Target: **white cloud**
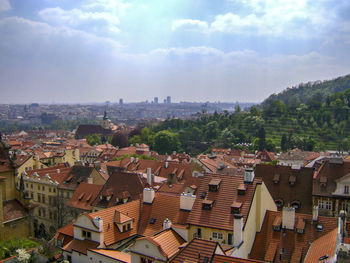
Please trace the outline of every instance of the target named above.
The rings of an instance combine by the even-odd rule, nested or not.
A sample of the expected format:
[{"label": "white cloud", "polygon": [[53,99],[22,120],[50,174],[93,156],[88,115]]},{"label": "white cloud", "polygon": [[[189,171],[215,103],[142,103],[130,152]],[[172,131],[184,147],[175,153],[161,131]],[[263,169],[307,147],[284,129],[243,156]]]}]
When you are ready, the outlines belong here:
[{"label": "white cloud", "polygon": [[0,12],[9,11],[11,8],[11,6],[8,0],[0,0]]},{"label": "white cloud", "polygon": [[201,31],[205,32],[208,30],[208,26],[207,22],[202,21],[198,20],[188,19],[179,19],[181,20],[177,20],[172,23],[172,29],[173,31],[177,30],[194,31]]},{"label": "white cloud", "polygon": [[39,15],[43,20],[55,25],[62,25],[74,28],[79,28],[88,31],[92,30],[93,32],[97,33],[101,30],[105,30],[105,33],[115,34],[120,32],[118,27],[119,21],[118,17],[110,13],[104,12],[85,12],[79,9],[64,10],[59,7],[53,8],[47,8],[39,11]]}]

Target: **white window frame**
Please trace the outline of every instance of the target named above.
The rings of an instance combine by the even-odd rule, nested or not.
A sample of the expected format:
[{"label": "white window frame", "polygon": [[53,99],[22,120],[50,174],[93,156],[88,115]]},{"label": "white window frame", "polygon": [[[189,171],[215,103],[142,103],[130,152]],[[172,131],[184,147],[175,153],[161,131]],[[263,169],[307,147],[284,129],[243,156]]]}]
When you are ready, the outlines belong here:
[{"label": "white window frame", "polygon": [[216,232],[212,232],[212,238],[218,239],[216,238],[218,238],[218,233]]}]

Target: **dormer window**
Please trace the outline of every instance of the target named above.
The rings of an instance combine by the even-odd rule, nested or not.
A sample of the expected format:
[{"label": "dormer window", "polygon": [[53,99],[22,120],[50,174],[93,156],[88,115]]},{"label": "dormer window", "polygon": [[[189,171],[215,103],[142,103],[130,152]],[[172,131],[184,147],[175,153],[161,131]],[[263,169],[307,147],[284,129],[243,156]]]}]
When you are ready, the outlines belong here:
[{"label": "dormer window", "polygon": [[209,183],[209,191],[212,192],[217,192],[219,188],[221,181],[221,179],[219,178],[213,178]]},{"label": "dormer window", "polygon": [[278,208],[282,208],[284,203],[285,202],[281,199],[277,199],[276,201],[275,199],[275,203]]},{"label": "dormer window", "polygon": [[322,187],[326,187],[327,183],[327,177],[323,176],[321,176],[319,181],[320,181],[321,188]]},{"label": "dormer window", "polygon": [[238,195],[245,195],[247,189],[245,184],[240,184],[238,188],[237,187],[237,191]]},{"label": "dormer window", "polygon": [[344,194],[349,194],[349,187],[350,186],[346,185],[344,187]]},{"label": "dormer window", "polygon": [[275,184],[279,183],[280,178],[280,174],[274,174],[273,181]]},{"label": "dormer window", "polygon": [[281,229],[281,224],[282,220],[281,216],[276,216],[275,218],[272,226],[274,231],[280,231]]},{"label": "dormer window", "polygon": [[241,210],[242,204],[241,202],[234,201],[231,206],[231,213],[234,214],[240,214]]},{"label": "dormer window", "polygon": [[291,185],[295,185],[296,181],[296,176],[295,175],[291,175],[289,178],[289,184]]},{"label": "dormer window", "polygon": [[91,232],[83,230],[82,231],[82,237],[86,238],[87,239],[91,239]]},{"label": "dormer window", "polygon": [[301,206],[301,202],[299,200],[295,200],[291,202],[291,206],[295,208],[295,209],[299,209]]},{"label": "dormer window", "polygon": [[202,202],[202,209],[205,210],[211,210],[212,207],[214,202],[215,201],[211,200],[204,199]]}]

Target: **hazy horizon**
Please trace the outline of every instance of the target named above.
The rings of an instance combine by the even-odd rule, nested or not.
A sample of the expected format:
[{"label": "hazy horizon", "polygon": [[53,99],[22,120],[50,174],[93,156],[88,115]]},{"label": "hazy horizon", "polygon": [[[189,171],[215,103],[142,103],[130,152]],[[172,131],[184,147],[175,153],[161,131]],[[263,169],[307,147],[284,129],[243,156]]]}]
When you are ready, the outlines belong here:
[{"label": "hazy horizon", "polygon": [[0,104],[77,104],[102,103],[106,101],[117,102],[123,97],[125,103],[146,101],[158,97],[161,104],[166,96],[171,96],[173,102],[244,102],[259,103],[270,95],[303,82],[332,79],[350,73],[350,2],[345,0],[334,1],[254,0],[199,1],[189,0],[136,0],[132,1],[116,0],[88,0],[84,1],[52,0],[38,1],[0,0]]}]

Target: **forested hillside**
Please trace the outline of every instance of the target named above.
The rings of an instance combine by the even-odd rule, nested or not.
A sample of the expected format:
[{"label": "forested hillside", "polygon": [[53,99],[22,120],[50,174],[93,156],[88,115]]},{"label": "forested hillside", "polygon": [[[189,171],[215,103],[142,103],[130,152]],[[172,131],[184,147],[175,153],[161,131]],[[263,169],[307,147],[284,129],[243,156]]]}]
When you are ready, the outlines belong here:
[{"label": "forested hillside", "polygon": [[296,147],[306,150],[350,150],[350,75],[336,79],[319,83],[301,85],[297,88],[287,89],[279,94],[271,96],[261,104],[252,107],[247,111],[241,111],[239,107],[231,114],[227,112],[210,115],[204,114],[193,120],[169,119],[147,129],[147,135],[131,138],[131,142],[144,142],[149,144],[159,151],[164,152],[162,148],[163,143],[154,142],[161,132],[163,142],[171,141],[174,146],[169,148],[169,143],[165,151],[179,150],[194,154],[208,150],[213,147],[246,147],[252,150],[267,148],[269,150],[285,150]]}]

